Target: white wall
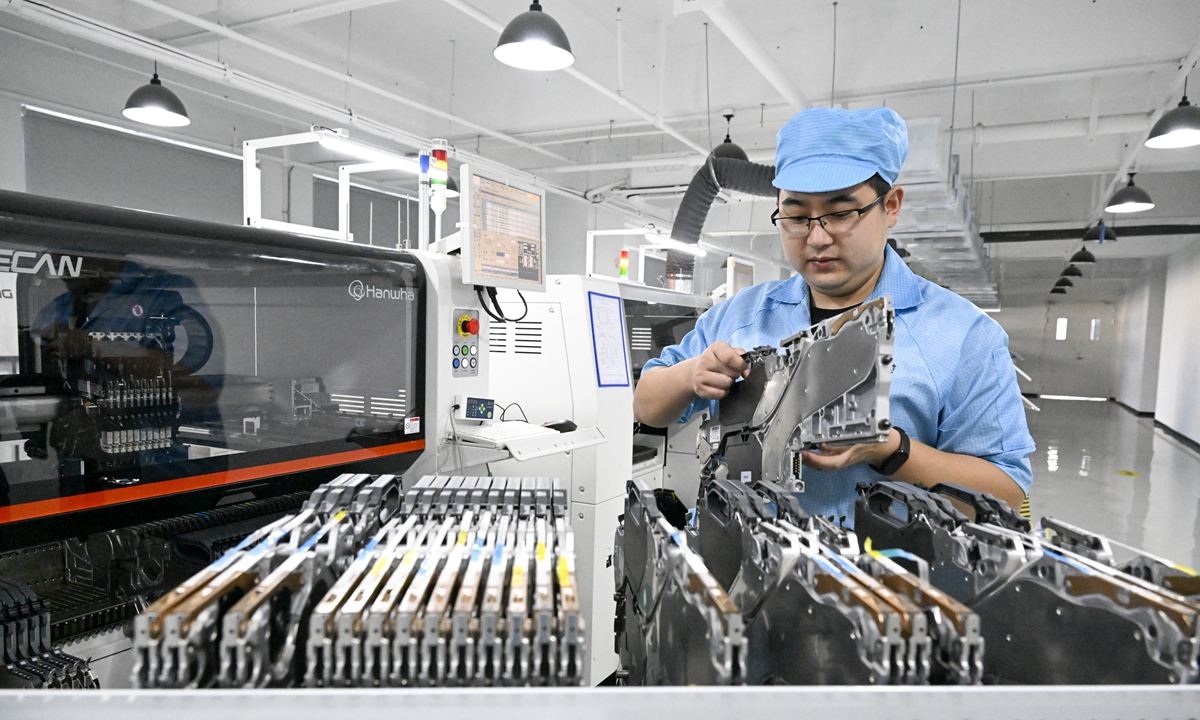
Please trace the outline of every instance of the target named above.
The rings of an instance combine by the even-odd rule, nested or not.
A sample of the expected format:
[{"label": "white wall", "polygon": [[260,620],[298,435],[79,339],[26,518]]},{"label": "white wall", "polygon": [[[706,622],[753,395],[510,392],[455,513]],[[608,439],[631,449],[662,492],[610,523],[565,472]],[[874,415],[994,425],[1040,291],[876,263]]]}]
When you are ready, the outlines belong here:
[{"label": "white wall", "polygon": [[1023,307],[1006,306],[999,313],[995,313],[990,316],[998,322],[1009,336],[1009,349],[1014,358],[1014,364],[1030,376],[1033,380],[1028,380],[1018,374],[1018,381],[1021,392],[1027,394],[1041,394],[1044,376],[1044,337],[1047,309],[1045,303]]},{"label": "white wall", "polygon": [[[29,193],[109,206],[125,207],[229,224],[240,224],[242,210],[241,167],[238,161],[28,112],[24,119],[25,185]],[[264,197],[264,216],[279,215],[281,204],[282,173],[279,165],[263,163]]]},{"label": "white wall", "polygon": [[24,146],[20,102],[0,96],[0,190],[16,191],[20,192],[25,191]]},{"label": "white wall", "polygon": [[1156,420],[1195,441],[1200,442],[1200,404],[1197,400],[1200,386],[1200,304],[1195,300],[1200,289],[1200,240],[1169,256],[1166,280],[1156,406]]},{"label": "white wall", "polygon": [[1113,355],[1113,397],[1138,412],[1155,413],[1163,323],[1163,314],[1166,285],[1166,263],[1157,263],[1128,290],[1117,305],[1116,316],[1116,343]]}]

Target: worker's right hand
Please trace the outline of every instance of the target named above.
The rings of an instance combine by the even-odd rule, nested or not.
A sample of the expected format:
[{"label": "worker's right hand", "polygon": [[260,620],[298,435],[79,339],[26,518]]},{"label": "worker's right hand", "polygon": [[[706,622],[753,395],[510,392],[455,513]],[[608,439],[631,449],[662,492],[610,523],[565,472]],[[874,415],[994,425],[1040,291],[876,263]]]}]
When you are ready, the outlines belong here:
[{"label": "worker's right hand", "polygon": [[696,396],[710,400],[721,399],[726,395],[737,378],[749,376],[749,364],[741,357],[745,351],[740,348],[734,348],[722,341],[717,341],[711,345],[700,355],[696,358],[692,374],[692,389]]}]

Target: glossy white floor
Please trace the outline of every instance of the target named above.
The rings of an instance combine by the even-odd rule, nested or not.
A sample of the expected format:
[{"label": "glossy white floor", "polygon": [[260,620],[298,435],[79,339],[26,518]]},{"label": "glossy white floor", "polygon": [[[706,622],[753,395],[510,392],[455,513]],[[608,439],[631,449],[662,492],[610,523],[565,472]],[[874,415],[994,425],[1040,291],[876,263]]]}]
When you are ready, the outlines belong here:
[{"label": "glossy white floor", "polygon": [[1041,412],[1028,411],[1029,426],[1038,448],[1030,458],[1034,477],[1030,506],[1035,522],[1045,516],[1056,517],[1191,567],[1200,567],[1200,454],[1153,425],[1153,419],[1136,416],[1112,402],[1091,402],[1036,399]]}]

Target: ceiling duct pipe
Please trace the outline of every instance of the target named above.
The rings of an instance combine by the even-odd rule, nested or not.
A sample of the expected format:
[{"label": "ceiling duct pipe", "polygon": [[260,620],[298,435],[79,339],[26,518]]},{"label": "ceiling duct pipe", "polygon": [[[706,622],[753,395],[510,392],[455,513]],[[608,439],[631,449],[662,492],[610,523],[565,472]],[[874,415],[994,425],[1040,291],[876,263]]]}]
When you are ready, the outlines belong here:
[{"label": "ceiling duct pipe", "polygon": [[[774,166],[754,163],[734,158],[720,157],[710,154],[705,163],[697,172],[691,181],[683,197],[672,228],[671,238],[685,243],[698,244],[708,213],[715,198],[723,188],[761,197],[775,197],[778,191],[772,184],[775,174]],[[668,254],[667,273],[678,276],[691,277],[694,269],[694,257],[671,250]]]}]

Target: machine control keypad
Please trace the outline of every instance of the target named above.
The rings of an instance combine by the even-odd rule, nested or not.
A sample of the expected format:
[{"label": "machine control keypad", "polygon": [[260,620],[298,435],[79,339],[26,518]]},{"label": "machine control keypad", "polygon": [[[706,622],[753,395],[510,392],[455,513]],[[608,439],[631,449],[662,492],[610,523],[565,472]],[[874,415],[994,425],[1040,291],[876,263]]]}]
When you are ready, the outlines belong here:
[{"label": "machine control keypad", "polygon": [[453,377],[474,377],[479,375],[479,345],[480,333],[482,328],[478,310],[464,309],[458,309],[453,313],[454,321],[454,331],[451,335],[453,343],[451,350],[453,373]]}]

